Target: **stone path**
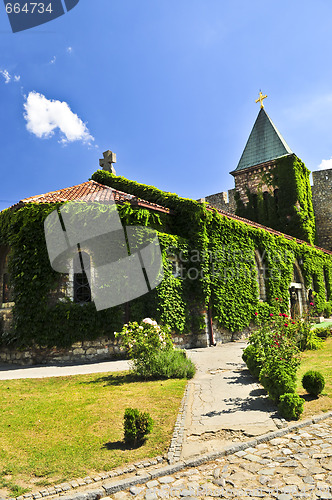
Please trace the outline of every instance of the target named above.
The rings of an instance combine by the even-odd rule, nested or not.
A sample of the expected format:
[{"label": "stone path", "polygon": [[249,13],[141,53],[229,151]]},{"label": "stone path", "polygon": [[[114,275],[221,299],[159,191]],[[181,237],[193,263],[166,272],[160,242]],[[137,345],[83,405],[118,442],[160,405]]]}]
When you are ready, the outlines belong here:
[{"label": "stone path", "polygon": [[[177,472],[148,480],[145,484],[132,486],[126,490],[111,494],[108,498],[116,500],[124,500],[132,498],[151,500],[156,500],[160,498],[184,498],[189,500],[200,499],[226,498],[243,499],[290,500],[294,498],[323,499],[332,499],[332,418],[301,428],[296,429],[285,435],[247,448],[234,453],[197,466],[184,469]],[[105,492],[111,491],[112,483],[104,484]]]},{"label": "stone path", "polygon": [[4,380],[28,378],[38,378],[64,376],[76,375],[94,373],[114,372],[119,371],[124,371],[129,369],[129,362],[126,360],[113,360],[111,361],[81,364],[61,365],[33,366],[23,367],[20,365],[11,365],[0,363],[0,380]]},{"label": "stone path", "polygon": [[185,424],[185,435],[180,458],[185,459],[199,454],[223,449],[231,441],[242,441],[277,429],[285,425],[285,421],[280,419],[275,407],[268,399],[264,390],[251,376],[242,359],[243,350],[247,344],[242,341],[229,343],[213,348],[206,348],[187,351],[188,356],[195,362],[197,369],[195,377],[189,384],[189,394],[188,409]]}]

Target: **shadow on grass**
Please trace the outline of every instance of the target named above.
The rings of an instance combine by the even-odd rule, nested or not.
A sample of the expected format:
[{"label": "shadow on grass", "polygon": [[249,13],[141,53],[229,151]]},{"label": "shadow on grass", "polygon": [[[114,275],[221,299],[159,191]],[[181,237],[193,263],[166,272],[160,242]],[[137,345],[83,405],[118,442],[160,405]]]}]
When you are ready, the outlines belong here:
[{"label": "shadow on grass", "polygon": [[143,379],[139,377],[132,373],[121,374],[113,373],[107,376],[103,376],[87,382],[80,382],[80,384],[85,385],[98,384],[102,384],[105,386],[120,386],[125,384],[134,383],[138,383],[143,381]]},{"label": "shadow on grass", "polygon": [[115,442],[111,442],[105,443],[102,447],[102,449],[106,449],[110,451],[115,450],[127,451],[128,450],[134,450],[140,448],[144,443],[145,442],[140,442],[136,445],[131,445],[127,444],[123,441],[113,441]]},{"label": "shadow on grass", "polygon": [[301,398],[306,402],[317,400],[320,398],[317,396],[316,396],[309,394],[303,394],[305,395],[300,395]]}]

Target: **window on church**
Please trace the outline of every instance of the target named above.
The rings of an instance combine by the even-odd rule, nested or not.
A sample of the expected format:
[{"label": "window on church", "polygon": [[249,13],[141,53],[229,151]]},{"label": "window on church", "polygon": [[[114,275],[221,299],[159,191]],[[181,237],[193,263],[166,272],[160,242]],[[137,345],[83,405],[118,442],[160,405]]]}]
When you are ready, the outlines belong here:
[{"label": "window on church", "polygon": [[269,194],[266,190],[263,194],[264,212],[267,219],[269,216],[269,206],[268,208],[269,202]]},{"label": "window on church", "polygon": [[255,220],[257,221],[258,219],[258,196],[255,192],[252,196],[253,206],[253,215]]},{"label": "window on church", "polygon": [[326,300],[329,301],[331,297],[330,296],[330,286],[328,273],[326,269],[326,268],[323,269],[324,277],[325,290],[326,296]]},{"label": "window on church", "polygon": [[294,265],[293,268],[293,276],[292,281],[296,283],[302,283],[302,281],[299,270],[297,266],[298,265]]},{"label": "window on church", "polygon": [[279,211],[279,189],[275,189],[274,192],[274,196],[276,212],[278,215]]},{"label": "window on church", "polygon": [[170,263],[172,267],[172,276],[176,278],[181,277],[182,273],[182,265],[180,260],[178,256],[176,255],[168,255],[167,258]]},{"label": "window on church", "polygon": [[89,282],[91,262],[90,257],[87,253],[83,251],[79,251],[74,260],[73,288],[74,296],[74,302],[81,304],[91,302],[91,291]]},{"label": "window on church", "polygon": [[266,271],[264,263],[259,251],[255,249],[255,258],[256,272],[256,276],[259,292],[259,300],[262,302],[266,301],[266,287],[265,285]]},{"label": "window on church", "polygon": [[0,292],[0,298],[1,303],[7,303],[12,302],[13,298],[13,289],[11,283],[9,269],[9,253],[8,250],[3,257],[0,263],[0,285],[1,283]]}]

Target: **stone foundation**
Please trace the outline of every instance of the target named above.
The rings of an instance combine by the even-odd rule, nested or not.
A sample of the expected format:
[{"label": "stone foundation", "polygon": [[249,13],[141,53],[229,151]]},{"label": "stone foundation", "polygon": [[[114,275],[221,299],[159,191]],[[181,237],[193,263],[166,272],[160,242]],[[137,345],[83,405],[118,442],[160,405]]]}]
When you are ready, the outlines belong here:
[{"label": "stone foundation", "polygon": [[[84,363],[117,359],[125,357],[125,351],[119,340],[112,340],[105,338],[101,338],[91,341],[82,341],[74,343],[70,348],[62,348],[54,347],[50,348],[37,346],[23,349],[19,349],[12,347],[4,347],[0,348],[0,362],[3,363],[23,365],[23,366],[42,365],[48,364],[53,365],[76,363]],[[207,347],[207,338],[205,333],[198,335],[173,335],[173,341],[175,346],[180,348]]]},{"label": "stone foundation", "polygon": [[213,322],[213,328],[214,340],[217,345],[243,339],[247,339],[254,330],[254,325],[250,325],[242,331],[233,333],[228,330],[217,325],[216,322]]}]

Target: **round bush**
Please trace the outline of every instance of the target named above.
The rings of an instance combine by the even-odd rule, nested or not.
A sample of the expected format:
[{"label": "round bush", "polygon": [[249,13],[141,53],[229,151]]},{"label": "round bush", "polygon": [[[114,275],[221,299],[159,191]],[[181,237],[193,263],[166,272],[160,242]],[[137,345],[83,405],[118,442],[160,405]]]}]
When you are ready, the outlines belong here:
[{"label": "round bush", "polygon": [[298,420],[303,412],[303,406],[304,402],[302,398],[298,394],[294,393],[286,393],[280,396],[280,401],[278,407],[280,413],[285,419],[290,420]]},{"label": "round bush", "polygon": [[302,378],[302,385],[305,390],[310,394],[316,396],[317,396],[321,393],[325,386],[325,381],[323,376],[320,372],[312,370],[311,370],[307,372],[306,372],[304,376]]}]

